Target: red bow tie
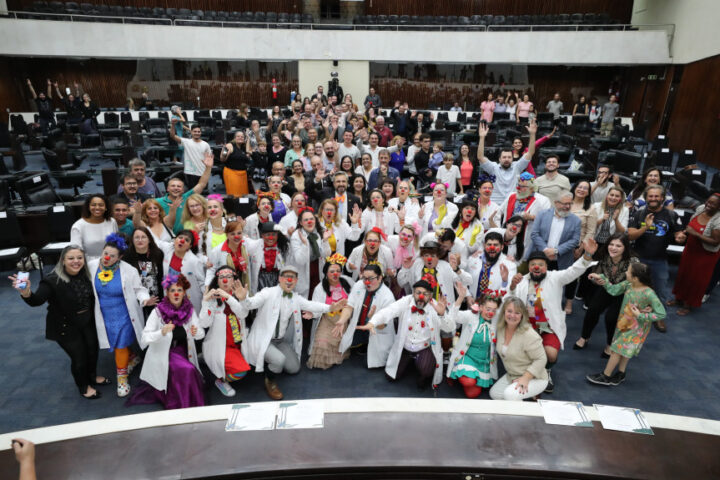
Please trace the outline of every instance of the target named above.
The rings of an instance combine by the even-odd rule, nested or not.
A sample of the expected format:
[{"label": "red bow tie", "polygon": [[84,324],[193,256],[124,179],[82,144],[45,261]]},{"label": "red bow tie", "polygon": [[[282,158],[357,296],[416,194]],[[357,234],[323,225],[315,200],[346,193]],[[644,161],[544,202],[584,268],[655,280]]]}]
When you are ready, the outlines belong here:
[{"label": "red bow tie", "polygon": [[411,311],[413,313],[417,313],[421,314],[421,315],[425,313],[423,309],[417,308],[416,306],[412,306]]}]

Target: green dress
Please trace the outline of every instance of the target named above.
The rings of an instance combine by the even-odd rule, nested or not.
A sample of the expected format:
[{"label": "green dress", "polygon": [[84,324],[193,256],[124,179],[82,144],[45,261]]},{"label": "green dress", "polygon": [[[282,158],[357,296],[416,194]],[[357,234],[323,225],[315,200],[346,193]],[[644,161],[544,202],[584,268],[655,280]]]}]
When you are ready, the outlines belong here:
[{"label": "green dress", "polygon": [[638,355],[644,342],[648,335],[652,322],[662,320],[666,317],[666,310],[653,290],[648,287],[635,291],[628,280],[615,284],[610,284],[604,274],[601,277],[605,282],[604,288],[611,295],[616,296],[624,294],[621,310],[620,318],[626,315],[626,308],[630,303],[635,304],[641,312],[647,307],[651,307],[652,311],[647,313],[642,313],[632,320],[628,329],[624,331],[616,328],[610,350],[624,357],[631,358]]},{"label": "green dress", "polygon": [[490,373],[491,353],[491,343],[492,339],[490,322],[483,320],[479,324],[466,351],[455,365],[451,373],[450,378],[457,379],[463,376],[476,379],[476,385],[483,388],[492,386],[493,381]]}]

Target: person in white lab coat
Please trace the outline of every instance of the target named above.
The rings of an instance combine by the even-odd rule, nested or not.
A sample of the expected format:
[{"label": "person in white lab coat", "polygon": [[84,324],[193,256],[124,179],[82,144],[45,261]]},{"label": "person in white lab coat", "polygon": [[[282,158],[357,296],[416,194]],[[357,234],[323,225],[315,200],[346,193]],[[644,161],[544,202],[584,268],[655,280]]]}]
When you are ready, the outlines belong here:
[{"label": "person in white lab coat", "polygon": [[300,213],[297,227],[290,240],[290,247],[291,255],[288,263],[295,266],[299,273],[298,282],[296,288],[297,293],[308,299],[320,281],[322,269],[324,265],[325,258],[331,255],[331,249],[328,242],[332,232],[323,228],[319,223],[312,208],[308,207]]},{"label": "person in white lab coat", "polygon": [[509,288],[509,282],[517,272],[517,265],[508,259],[506,255],[502,253],[503,245],[503,235],[496,231],[491,231],[485,234],[482,244],[483,250],[479,251],[468,259],[467,271],[472,279],[468,294],[472,298],[481,298],[488,290],[506,293]]},{"label": "person in white lab coat", "polygon": [[199,239],[197,232],[190,230],[181,230],[175,238],[172,243],[164,242],[160,242],[159,246],[163,251],[164,255],[163,262],[163,271],[164,275],[177,275],[182,273],[189,282],[190,287],[187,293],[188,297],[196,312],[199,312],[201,306],[204,287],[205,273],[205,265],[197,255]]},{"label": "person in white lab coat", "polygon": [[383,276],[390,277],[394,277],[396,273],[394,266],[392,250],[382,242],[387,242],[388,238],[380,228],[376,227],[366,233],[362,244],[358,245],[350,254],[346,268],[351,273],[353,281],[357,281],[361,271],[367,264],[375,264],[379,265],[383,272]]},{"label": "person in white lab coat", "polygon": [[410,363],[413,363],[417,372],[416,381],[418,388],[425,388],[430,380],[435,387],[442,379],[443,363],[442,350],[440,344],[440,331],[452,332],[456,329],[453,320],[444,314],[448,303],[443,296],[438,302],[433,299],[434,286],[426,280],[420,280],[413,285],[413,294],[406,296],[374,314],[366,325],[355,327],[359,330],[368,330],[373,334],[379,325],[385,325],[398,318],[398,330],[388,356],[385,371],[390,379],[397,380],[402,377]]},{"label": "person in white lab coat", "polygon": [[432,201],[426,202],[419,211],[419,222],[423,229],[423,236],[429,232],[433,232],[437,229],[442,228],[450,228],[455,217],[458,213],[458,207],[453,203],[447,199],[447,185],[440,183],[432,184]]},{"label": "person in white lab coat", "polygon": [[243,286],[237,290],[239,298],[248,310],[258,310],[257,314],[247,339],[247,361],[255,367],[256,372],[265,372],[265,389],[272,400],[281,400],[283,395],[276,382],[276,375],[282,372],[297,374],[301,368],[300,359],[303,341],[302,326],[302,311],[317,315],[341,310],[347,302],[342,300],[329,305],[308,300],[294,291],[298,282],[299,272],[296,267],[289,265],[281,268],[279,285],[261,290],[255,296],[247,298],[247,291]]},{"label": "person in white lab coat", "polygon": [[204,330],[200,328],[198,318],[187,295],[191,283],[183,274],[175,275],[171,274],[165,277],[162,285],[165,290],[165,296],[153,311],[148,319],[142,334],[143,343],[148,345],[140,377],[143,382],[137,387],[128,402],[129,405],[161,402],[165,409],[187,408],[205,405],[202,376],[198,362],[195,341],[204,338]]}]

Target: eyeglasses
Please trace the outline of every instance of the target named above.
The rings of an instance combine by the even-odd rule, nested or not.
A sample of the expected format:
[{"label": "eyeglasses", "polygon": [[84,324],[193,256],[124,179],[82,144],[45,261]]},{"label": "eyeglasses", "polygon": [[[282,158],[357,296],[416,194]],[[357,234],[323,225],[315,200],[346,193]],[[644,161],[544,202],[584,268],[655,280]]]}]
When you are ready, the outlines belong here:
[{"label": "eyeglasses", "polygon": [[294,280],[296,278],[295,275],[291,274],[285,274],[280,277],[287,280],[293,279],[291,280]]},{"label": "eyeglasses", "polygon": [[232,275],[219,275],[218,278],[221,279],[232,279],[235,277]]},{"label": "eyeglasses", "polygon": [[365,281],[369,281],[371,282],[376,280],[380,277],[376,275],[377,276],[368,277],[364,276],[363,279]]}]

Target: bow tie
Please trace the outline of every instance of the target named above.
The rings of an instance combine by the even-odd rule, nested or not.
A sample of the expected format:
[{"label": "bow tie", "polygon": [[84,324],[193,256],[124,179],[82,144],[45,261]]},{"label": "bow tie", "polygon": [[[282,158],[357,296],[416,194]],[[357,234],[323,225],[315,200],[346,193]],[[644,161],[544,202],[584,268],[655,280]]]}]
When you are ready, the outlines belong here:
[{"label": "bow tie", "polygon": [[342,196],[337,196],[336,195],[335,200],[338,204],[341,203],[345,202],[345,197],[344,195]]},{"label": "bow tie", "polygon": [[291,292],[287,292],[283,291],[283,297],[292,299],[293,297],[293,293]]},{"label": "bow tie", "polygon": [[417,306],[412,306],[411,311],[413,313],[418,313],[422,315],[426,312],[422,309],[415,307]]},{"label": "bow tie", "polygon": [[424,268],[423,271],[425,273],[429,273],[433,275],[436,273],[435,269],[433,268]]}]

